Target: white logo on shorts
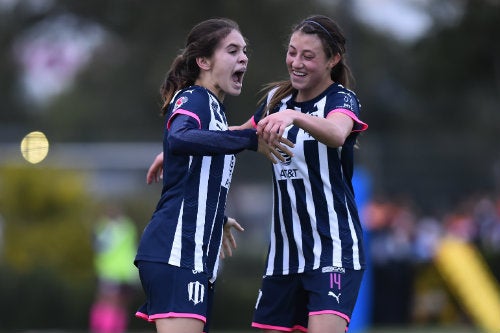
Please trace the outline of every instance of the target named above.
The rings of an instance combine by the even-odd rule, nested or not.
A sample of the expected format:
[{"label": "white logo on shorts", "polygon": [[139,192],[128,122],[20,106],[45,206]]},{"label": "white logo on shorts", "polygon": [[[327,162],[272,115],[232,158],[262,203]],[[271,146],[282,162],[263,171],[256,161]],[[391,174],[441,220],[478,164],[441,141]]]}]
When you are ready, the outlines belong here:
[{"label": "white logo on shorts", "polygon": [[260,300],[262,296],[262,291],[260,290],[259,289],[258,294],[257,300],[255,305],[255,309],[257,309],[260,302]]},{"label": "white logo on shorts", "polygon": [[187,284],[188,289],[188,293],[189,301],[192,301],[195,305],[204,301],[204,295],[205,289],[204,285],[197,281],[193,282],[191,282]]},{"label": "white logo on shorts", "polygon": [[330,296],[334,297],[337,301],[339,304],[340,302],[340,300],[339,299],[341,294],[340,292],[337,296],[334,292],[330,291],[328,292],[328,296]]}]

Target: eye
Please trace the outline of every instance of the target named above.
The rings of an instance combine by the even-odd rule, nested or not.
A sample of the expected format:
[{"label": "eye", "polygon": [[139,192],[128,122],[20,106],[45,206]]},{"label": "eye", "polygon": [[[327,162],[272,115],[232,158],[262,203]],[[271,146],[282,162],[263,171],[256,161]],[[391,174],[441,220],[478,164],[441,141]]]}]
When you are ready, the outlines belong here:
[{"label": "eye", "polygon": [[315,58],[315,55],[311,53],[304,53],[303,55],[304,59],[309,60],[311,60]]}]

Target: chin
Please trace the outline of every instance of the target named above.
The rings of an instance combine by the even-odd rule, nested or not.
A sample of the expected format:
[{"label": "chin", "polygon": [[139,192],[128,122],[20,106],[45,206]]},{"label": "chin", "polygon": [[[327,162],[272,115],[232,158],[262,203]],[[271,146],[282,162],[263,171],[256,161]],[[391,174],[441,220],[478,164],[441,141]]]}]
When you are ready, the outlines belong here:
[{"label": "chin", "polygon": [[306,79],[301,77],[299,78],[292,75],[290,77],[290,81],[292,85],[295,89],[303,88],[307,83],[307,81]]},{"label": "chin", "polygon": [[227,93],[233,96],[237,96],[241,94],[242,90],[242,87],[239,87],[237,88],[234,87],[230,89]]},{"label": "chin", "polygon": [[296,82],[292,80],[291,83],[293,88],[297,90],[301,90],[305,88],[306,85],[305,84]]}]

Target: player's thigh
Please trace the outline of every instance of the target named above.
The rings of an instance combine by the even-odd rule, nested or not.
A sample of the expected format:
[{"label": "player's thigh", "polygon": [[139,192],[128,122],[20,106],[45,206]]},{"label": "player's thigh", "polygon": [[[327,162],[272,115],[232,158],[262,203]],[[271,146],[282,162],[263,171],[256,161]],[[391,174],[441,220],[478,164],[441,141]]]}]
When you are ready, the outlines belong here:
[{"label": "player's thigh", "polygon": [[171,332],[180,333],[202,333],[204,326],[204,322],[200,320],[192,318],[182,318],[176,317],[174,318],[166,318],[156,319],[155,322],[157,330],[157,333],[173,333]]},{"label": "player's thigh", "polygon": [[343,318],[334,314],[323,314],[319,315],[309,316],[308,329],[308,333],[345,333],[347,325],[347,321]]}]

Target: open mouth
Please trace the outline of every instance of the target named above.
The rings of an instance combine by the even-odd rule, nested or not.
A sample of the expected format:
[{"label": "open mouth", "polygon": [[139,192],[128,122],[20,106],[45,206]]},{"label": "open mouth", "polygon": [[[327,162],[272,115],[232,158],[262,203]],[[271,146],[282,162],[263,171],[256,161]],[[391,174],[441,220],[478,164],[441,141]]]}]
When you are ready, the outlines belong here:
[{"label": "open mouth", "polygon": [[236,83],[242,84],[243,79],[245,72],[245,70],[243,69],[241,70],[235,71],[232,76],[233,81]]}]

